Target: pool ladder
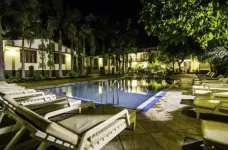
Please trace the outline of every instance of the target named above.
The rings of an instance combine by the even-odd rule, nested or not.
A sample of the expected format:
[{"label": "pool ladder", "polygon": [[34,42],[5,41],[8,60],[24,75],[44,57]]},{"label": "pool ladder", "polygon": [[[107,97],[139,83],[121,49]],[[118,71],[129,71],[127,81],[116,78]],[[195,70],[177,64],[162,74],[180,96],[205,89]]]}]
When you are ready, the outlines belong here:
[{"label": "pool ladder", "polygon": [[[118,80],[114,80],[112,85],[113,99],[113,105],[115,105],[115,91],[116,89],[117,104],[116,104],[118,107],[119,103],[119,91],[118,93],[119,89],[118,91],[119,84],[119,81]],[[108,81],[106,80],[102,82],[102,89],[101,100],[101,104],[103,104],[104,90],[104,86],[106,83],[106,94],[105,92],[106,98],[106,105],[108,102]]]}]

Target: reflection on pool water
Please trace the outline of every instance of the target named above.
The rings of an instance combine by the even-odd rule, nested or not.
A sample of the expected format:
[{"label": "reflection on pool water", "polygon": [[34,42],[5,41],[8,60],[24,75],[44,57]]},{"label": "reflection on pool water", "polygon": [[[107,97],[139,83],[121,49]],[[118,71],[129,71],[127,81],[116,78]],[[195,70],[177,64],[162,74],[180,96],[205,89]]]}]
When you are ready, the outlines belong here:
[{"label": "reflection on pool water", "polygon": [[113,81],[115,80],[109,80],[107,81],[108,85],[104,84],[104,88],[102,88],[102,81],[98,82],[90,82],[81,84],[77,84],[65,86],[57,87],[42,89],[43,90],[54,93],[58,95],[81,99],[81,100],[88,101],[92,100],[96,103],[101,103],[101,97],[103,94],[103,104],[106,103],[106,90],[107,92],[107,103],[113,103],[113,92],[114,94],[114,100],[116,105],[117,103],[117,90],[118,90],[119,100],[119,105],[128,108],[135,109],[141,104],[157,93],[158,90],[164,89],[167,85],[167,83],[163,80],[147,80],[143,79],[139,80],[125,79],[119,79],[119,84],[118,89],[114,86],[113,85]]}]

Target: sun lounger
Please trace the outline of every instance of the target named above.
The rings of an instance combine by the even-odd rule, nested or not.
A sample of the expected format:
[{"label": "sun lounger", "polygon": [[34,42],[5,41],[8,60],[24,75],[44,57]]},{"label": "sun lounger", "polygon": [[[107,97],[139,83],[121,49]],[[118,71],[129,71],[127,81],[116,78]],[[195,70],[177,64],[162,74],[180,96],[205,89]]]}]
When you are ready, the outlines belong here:
[{"label": "sun lounger", "polygon": [[205,150],[212,150],[212,148],[215,149],[228,149],[228,124],[226,123],[211,121],[202,120],[201,124],[202,128],[203,139],[204,147]]},{"label": "sun lounger", "polygon": [[193,95],[200,94],[207,94],[211,92],[224,92],[228,91],[228,85],[215,86],[211,85],[212,86],[193,86],[192,89]]},{"label": "sun lounger", "polygon": [[192,95],[191,98],[182,98],[181,100],[181,104],[186,104],[192,106],[193,106],[195,100],[214,100],[212,99],[221,100],[228,100],[228,92],[220,92],[216,93],[212,93],[201,95],[197,95],[193,97]]},{"label": "sun lounger", "polygon": [[228,115],[228,100],[196,100],[195,99],[194,104],[196,115],[197,119],[198,118],[200,117],[200,113],[208,113],[217,114]]},{"label": "sun lounger", "polygon": [[200,76],[198,75],[193,81],[207,80],[217,80],[221,77],[223,76],[221,75],[217,76],[219,77],[215,77],[214,78],[215,74],[216,73],[212,72],[208,75],[204,76]]},{"label": "sun lounger", "polygon": [[113,106],[108,108],[109,109],[101,108],[100,109],[94,108],[91,112],[87,109],[80,114],[75,115],[69,118],[62,120],[58,122],[53,122],[47,118],[65,113],[82,108],[85,106],[88,107],[87,104],[76,105],[65,109],[60,110],[50,113],[43,117],[27,108],[23,106],[16,104],[18,103],[8,96],[4,96],[3,102],[8,108],[9,114],[17,120],[23,126],[17,133],[14,137],[6,147],[6,149],[13,147],[25,130],[29,130],[31,133],[30,135],[35,138],[42,142],[38,149],[41,150],[45,150],[48,146],[53,145],[65,149],[72,149],[85,150],[83,149],[99,150],[111,140],[130,125],[130,122],[128,110],[121,108]]},{"label": "sun lounger", "polygon": [[[203,139],[202,140],[198,140],[194,142],[189,142],[191,143],[185,144],[182,148],[182,150],[193,150],[197,149],[212,150],[227,150],[228,148],[228,124],[227,117],[221,116],[219,115],[203,114],[202,113],[201,122],[202,135]],[[220,118],[220,120],[216,119],[219,118]]]},{"label": "sun lounger", "polygon": [[[20,105],[26,106],[27,107],[31,109],[36,109],[36,112],[43,113],[43,114],[48,112],[51,111],[64,108],[66,106],[63,104],[67,104],[69,107],[77,104],[81,103],[81,100],[76,100],[68,98],[62,98],[64,97],[59,98],[59,96],[57,99],[56,95],[53,94],[49,95],[43,95],[43,93],[33,93],[35,91],[31,90],[27,90],[27,92],[30,91],[30,93],[24,93],[20,95],[12,95],[12,93],[8,94],[6,93],[5,95],[11,96],[12,99],[13,97],[15,101]],[[0,114],[0,124],[5,114],[4,112],[4,108],[6,107],[3,107],[3,109],[1,113]],[[48,108],[41,109],[44,107],[48,107],[46,106],[51,106],[52,108]],[[41,96],[34,96],[34,94],[38,95],[41,94]],[[31,95],[35,97],[28,97],[28,95],[31,96]],[[16,99],[16,98],[20,98],[21,99]],[[1,94],[3,94],[2,92]],[[21,98],[22,97],[24,98]]]}]

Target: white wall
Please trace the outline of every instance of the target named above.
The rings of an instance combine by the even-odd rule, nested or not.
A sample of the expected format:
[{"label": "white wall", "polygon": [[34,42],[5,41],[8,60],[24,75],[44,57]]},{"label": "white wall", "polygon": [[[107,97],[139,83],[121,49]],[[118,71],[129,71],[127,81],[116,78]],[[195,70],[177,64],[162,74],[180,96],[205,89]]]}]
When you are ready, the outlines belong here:
[{"label": "white wall", "polygon": [[[25,39],[24,46],[24,47],[34,49],[39,49],[39,45],[40,45],[42,44],[41,39],[35,39],[33,43],[31,44],[31,48],[28,41],[26,40]],[[22,40],[13,40],[15,45],[13,46],[21,47],[22,43]],[[71,50],[65,46],[62,46],[62,52],[70,53]],[[58,43],[55,42],[55,51],[58,51]],[[43,41],[46,46],[49,42],[48,40],[47,40],[45,40]],[[53,42],[52,40],[51,42]],[[65,50],[66,48],[66,52]]]},{"label": "white wall", "polygon": [[[6,46],[4,48],[4,54],[5,66],[5,70],[12,70],[12,60],[14,56],[15,58],[15,70],[19,70],[17,69],[21,68],[20,53],[20,48],[16,47]],[[32,65],[34,66],[34,70],[42,70],[42,68],[39,68],[39,62],[41,62],[40,57],[39,50],[35,50],[33,51],[37,51],[37,63],[25,63],[25,70],[29,70],[29,66]],[[64,54],[65,56],[65,64],[62,64],[62,69],[65,70],[71,70],[71,58],[70,54]],[[54,70],[59,70],[59,65],[57,64],[55,64],[55,66]],[[48,55],[46,52],[46,62],[48,61]],[[49,65],[48,67],[46,63],[46,68],[45,70],[49,70]]]}]

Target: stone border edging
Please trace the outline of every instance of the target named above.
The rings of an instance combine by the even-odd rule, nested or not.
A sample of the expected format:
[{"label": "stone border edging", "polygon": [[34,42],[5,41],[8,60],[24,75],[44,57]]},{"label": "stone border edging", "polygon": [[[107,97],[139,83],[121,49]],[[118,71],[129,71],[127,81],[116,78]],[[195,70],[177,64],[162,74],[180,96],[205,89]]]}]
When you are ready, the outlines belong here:
[{"label": "stone border edging", "polygon": [[147,112],[150,108],[158,102],[165,94],[179,82],[179,80],[176,81],[176,83],[174,79],[174,83],[167,88],[160,91],[146,101],[140,105],[136,108],[136,112],[140,113],[138,114],[143,114]]}]

